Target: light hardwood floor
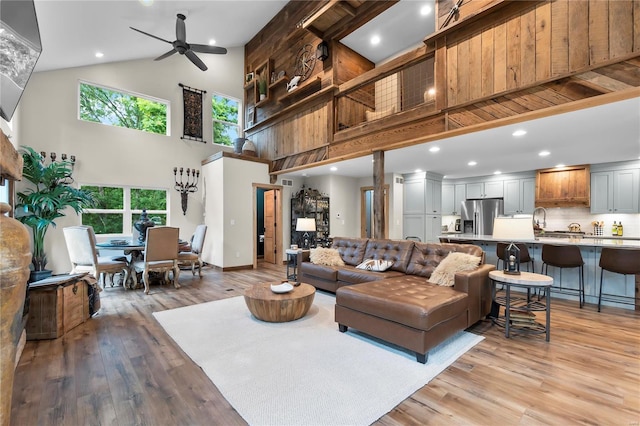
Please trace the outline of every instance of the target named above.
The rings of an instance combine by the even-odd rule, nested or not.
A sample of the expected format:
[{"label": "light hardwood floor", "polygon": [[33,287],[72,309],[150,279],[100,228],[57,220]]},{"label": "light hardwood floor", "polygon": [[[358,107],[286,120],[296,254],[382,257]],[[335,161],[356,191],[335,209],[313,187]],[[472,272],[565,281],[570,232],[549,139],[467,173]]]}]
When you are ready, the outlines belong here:
[{"label": "light hardwood floor", "polygon": [[[107,288],[101,294],[101,309],[98,315],[57,340],[28,341],[16,372],[13,397],[12,425],[232,425],[245,423],[204,374],[165,333],[152,316],[152,312],[241,295],[250,284],[267,280],[278,280],[285,276],[284,266],[262,265],[256,270],[223,272],[206,267],[201,280],[184,270],[180,277],[181,289],[167,285],[151,287],[151,294],[147,296],[140,290],[125,291],[121,287]],[[605,307],[600,314],[592,304],[579,309],[577,303],[553,299],[551,341],[547,344],[542,336],[505,338],[502,330],[484,320],[469,330],[486,338],[464,355],[435,379],[378,421],[378,425],[471,424],[565,424],[638,425],[640,421],[640,312]]]}]

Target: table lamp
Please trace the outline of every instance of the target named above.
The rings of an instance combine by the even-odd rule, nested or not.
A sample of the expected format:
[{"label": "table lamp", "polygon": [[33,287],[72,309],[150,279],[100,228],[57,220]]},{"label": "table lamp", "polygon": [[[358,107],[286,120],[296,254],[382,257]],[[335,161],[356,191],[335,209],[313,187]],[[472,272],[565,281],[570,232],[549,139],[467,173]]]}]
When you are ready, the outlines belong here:
[{"label": "table lamp", "polygon": [[533,228],[531,218],[524,217],[520,218],[510,217],[496,217],[494,223],[493,234],[493,238],[510,242],[503,255],[504,269],[504,274],[516,275],[520,275],[520,250],[513,241],[534,240]]},{"label": "table lamp", "polygon": [[304,240],[303,249],[309,249],[309,239],[310,237],[309,232],[316,232],[316,223],[314,218],[297,218],[296,227],[296,231],[300,232],[304,232],[303,236]]}]

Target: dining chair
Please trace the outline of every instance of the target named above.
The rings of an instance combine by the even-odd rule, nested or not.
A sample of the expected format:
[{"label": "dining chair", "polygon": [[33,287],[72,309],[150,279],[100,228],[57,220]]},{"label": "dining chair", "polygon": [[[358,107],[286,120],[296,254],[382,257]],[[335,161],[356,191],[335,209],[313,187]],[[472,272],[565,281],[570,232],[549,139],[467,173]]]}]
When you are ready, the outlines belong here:
[{"label": "dining chair", "polygon": [[112,287],[113,285],[113,275],[119,273],[123,273],[123,278],[122,282],[125,289],[129,272],[129,266],[127,262],[123,260],[115,260],[109,257],[99,257],[96,245],[96,238],[92,226],[72,226],[63,228],[63,232],[72,266],[71,274],[84,272],[88,272],[97,280],[102,281],[102,287],[105,288],[106,276],[110,277]]},{"label": "dining chair", "polygon": [[186,252],[180,252],[178,255],[178,261],[179,265],[191,265],[192,275],[195,275],[195,265],[198,264],[198,269],[199,277],[202,277],[201,271],[202,265],[201,256],[207,229],[207,225],[201,224],[197,226],[192,238],[190,251]]},{"label": "dining chair", "polygon": [[168,281],[169,272],[173,272],[173,283],[175,288],[180,288],[178,281],[179,274],[178,259],[179,228],[163,226],[158,227],[147,228],[146,233],[145,247],[143,260],[134,261],[132,265],[133,271],[133,277],[134,289],[137,285],[137,273],[142,273],[142,278],[145,288],[145,293],[149,295],[149,272],[160,272],[164,273],[164,282]]}]

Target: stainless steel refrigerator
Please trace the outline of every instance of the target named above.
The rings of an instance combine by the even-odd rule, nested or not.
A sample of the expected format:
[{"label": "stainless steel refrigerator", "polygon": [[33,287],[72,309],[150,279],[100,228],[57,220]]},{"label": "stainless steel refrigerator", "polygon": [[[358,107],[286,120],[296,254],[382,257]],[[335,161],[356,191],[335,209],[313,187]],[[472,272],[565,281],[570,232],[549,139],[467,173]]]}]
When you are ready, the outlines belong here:
[{"label": "stainless steel refrigerator", "polygon": [[461,212],[461,216],[463,227],[463,233],[479,235],[492,235],[493,229],[494,219],[500,215],[504,215],[504,202],[502,198],[487,199],[467,200],[462,202]]}]

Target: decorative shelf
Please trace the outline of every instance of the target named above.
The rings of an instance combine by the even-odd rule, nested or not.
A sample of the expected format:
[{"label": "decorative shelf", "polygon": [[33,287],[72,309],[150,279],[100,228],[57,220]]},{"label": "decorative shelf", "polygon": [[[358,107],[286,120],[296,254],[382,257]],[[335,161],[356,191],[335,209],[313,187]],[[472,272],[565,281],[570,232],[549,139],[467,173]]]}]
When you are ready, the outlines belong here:
[{"label": "decorative shelf", "polygon": [[294,90],[286,93],[277,100],[281,101],[291,97],[292,97],[299,93],[304,93],[306,88],[307,91],[312,85],[316,84],[320,85],[321,81],[321,77],[318,76],[314,79],[309,79],[305,81]]},{"label": "decorative shelf", "polygon": [[269,88],[275,87],[276,86],[284,82],[286,83],[290,80],[289,79],[286,75],[277,79],[273,82],[269,84]]}]

